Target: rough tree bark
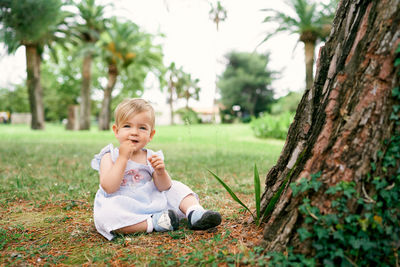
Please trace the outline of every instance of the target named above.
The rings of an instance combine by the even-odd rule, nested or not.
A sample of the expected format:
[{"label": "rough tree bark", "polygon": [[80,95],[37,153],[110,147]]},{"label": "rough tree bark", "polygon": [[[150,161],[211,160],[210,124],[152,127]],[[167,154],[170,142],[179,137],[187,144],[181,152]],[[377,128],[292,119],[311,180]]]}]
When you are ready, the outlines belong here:
[{"label": "rough tree bark", "polygon": [[69,105],[68,108],[68,118],[67,122],[66,127],[67,130],[71,130],[75,131],[79,130],[79,105]]},{"label": "rough tree bark", "polygon": [[110,64],[108,68],[108,82],[106,87],[104,91],[104,95],[103,99],[100,113],[99,118],[99,130],[110,130],[111,112],[112,92],[115,86],[117,80],[118,74],[118,69],[116,65]]},{"label": "rough tree bark", "polygon": [[298,107],[294,121],[290,128],[286,142],[277,163],[267,174],[265,191],[262,197],[262,212],[266,212],[263,221],[265,225],[263,236],[263,243],[266,251],[283,251],[290,246],[297,252],[308,254],[311,250],[310,244],[300,242],[296,229],[304,225],[304,219],[298,210],[304,196],[293,196],[289,184],[303,178],[309,178],[311,174],[322,171],[319,180],[324,184],[318,192],[310,191],[308,196],[312,204],[319,207],[323,215],[332,211],[330,195],[324,194],[324,190],[341,181],[355,181],[358,192],[362,195],[365,175],[370,171],[370,164],[377,156],[377,151],[384,150],[383,140],[390,136],[394,126],[390,119],[393,102],[391,91],[398,82],[396,78],[394,64],[395,50],[400,41],[400,0],[362,1],[342,0],[339,4],[330,36],[324,47],[320,49],[315,80],[312,88],[307,89]]},{"label": "rough tree bark", "polygon": [[41,61],[37,46],[27,44],[26,46],[25,44],[26,50],[27,78],[27,84],[29,99],[31,114],[32,114],[31,127],[33,129],[44,129],[45,120],[44,119],[43,93],[43,91],[40,82],[40,67]]}]

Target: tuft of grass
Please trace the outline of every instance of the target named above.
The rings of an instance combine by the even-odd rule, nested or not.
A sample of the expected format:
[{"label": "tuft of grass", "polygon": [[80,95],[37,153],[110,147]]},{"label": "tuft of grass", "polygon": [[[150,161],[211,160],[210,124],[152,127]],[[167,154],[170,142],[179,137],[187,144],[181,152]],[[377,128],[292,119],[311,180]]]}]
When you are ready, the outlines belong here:
[{"label": "tuft of grass", "polygon": [[234,192],[222,179],[212,172],[213,171],[208,170],[215,179],[222,185],[232,198],[235,201],[239,204],[246,210],[250,213],[253,219],[257,226],[259,226],[261,222],[261,212],[260,208],[261,200],[261,188],[259,174],[256,163],[254,166],[254,188],[255,204],[256,210],[255,214],[251,211],[249,207],[245,204],[243,202]]}]

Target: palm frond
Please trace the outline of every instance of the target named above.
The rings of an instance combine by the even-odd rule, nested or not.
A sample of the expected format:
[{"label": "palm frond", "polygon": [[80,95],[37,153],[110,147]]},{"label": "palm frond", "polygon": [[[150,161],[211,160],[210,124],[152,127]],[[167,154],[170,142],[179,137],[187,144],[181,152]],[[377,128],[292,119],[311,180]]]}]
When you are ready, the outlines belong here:
[{"label": "palm frond", "polygon": [[333,15],[332,16],[333,11],[336,7],[337,0],[330,0],[333,2],[327,5],[326,5],[320,10],[318,10],[319,6],[315,2],[308,0],[287,0],[286,3],[294,12],[296,16],[292,16],[284,12],[270,8],[261,9],[261,11],[268,13],[263,22],[268,23],[274,22],[279,24],[273,32],[269,32],[261,43],[265,42],[274,35],[281,32],[287,32],[290,34],[301,34],[304,32],[311,32],[318,38],[323,38],[326,33],[326,25],[332,21]]}]

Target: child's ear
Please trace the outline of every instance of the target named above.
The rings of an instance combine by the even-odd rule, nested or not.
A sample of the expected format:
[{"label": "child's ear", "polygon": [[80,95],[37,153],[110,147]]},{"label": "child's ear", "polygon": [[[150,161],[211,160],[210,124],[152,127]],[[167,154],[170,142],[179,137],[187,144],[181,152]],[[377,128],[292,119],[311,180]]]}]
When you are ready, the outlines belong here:
[{"label": "child's ear", "polygon": [[154,135],[155,135],[155,131],[154,128],[151,132],[150,136],[150,140],[152,140]]},{"label": "child's ear", "polygon": [[112,127],[112,128],[115,135],[119,134],[118,133],[118,129],[116,125],[114,123]]}]

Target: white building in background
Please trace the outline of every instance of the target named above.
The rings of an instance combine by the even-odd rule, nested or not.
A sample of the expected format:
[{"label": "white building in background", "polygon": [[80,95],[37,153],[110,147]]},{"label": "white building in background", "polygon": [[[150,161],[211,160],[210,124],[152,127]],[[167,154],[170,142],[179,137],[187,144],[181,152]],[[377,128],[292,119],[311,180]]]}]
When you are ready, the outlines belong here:
[{"label": "white building in background", "polygon": [[214,106],[214,108],[211,107],[207,108],[193,108],[194,111],[198,114],[201,119],[202,123],[212,123],[214,122],[213,119],[215,115],[215,123],[221,123],[221,119],[220,117],[219,110],[218,106]]},{"label": "white building in background", "polygon": [[[201,119],[202,123],[213,123],[213,118],[215,115],[215,122],[219,124],[221,120],[218,107],[215,107],[214,110],[211,108],[193,108],[193,109],[198,115]],[[156,125],[171,125],[170,109],[169,105],[165,105],[153,104],[154,110],[155,108],[156,118]],[[184,124],[184,122],[178,114],[174,114],[174,123],[177,124]]]},{"label": "white building in background", "polygon": [[11,123],[14,124],[25,124],[30,125],[31,123],[32,116],[31,113],[12,113],[11,116]]},{"label": "white building in background", "polygon": [[[156,125],[171,125],[170,108],[169,104],[167,102],[167,92],[163,92],[155,86],[148,86],[148,88],[141,97],[151,103],[155,111],[156,115]],[[195,103],[194,105],[190,104],[189,105],[199,116],[203,123],[213,123],[213,113],[215,113],[215,117],[216,123],[221,123],[219,112],[219,108],[217,106],[213,109],[211,106],[207,107],[202,107],[194,106],[199,103]],[[180,100],[175,103],[173,107],[175,112],[181,108],[185,107],[185,100]],[[174,114],[174,124],[184,124],[184,122],[178,114]]]},{"label": "white building in background", "polygon": [[[155,110],[156,120],[156,126],[159,125],[171,125],[171,122],[170,107],[167,105],[152,104]],[[183,122],[178,114],[174,114],[174,123],[177,124],[184,124],[184,122]]]}]

